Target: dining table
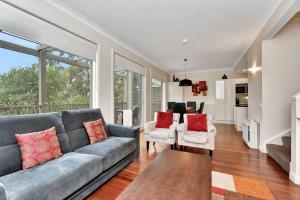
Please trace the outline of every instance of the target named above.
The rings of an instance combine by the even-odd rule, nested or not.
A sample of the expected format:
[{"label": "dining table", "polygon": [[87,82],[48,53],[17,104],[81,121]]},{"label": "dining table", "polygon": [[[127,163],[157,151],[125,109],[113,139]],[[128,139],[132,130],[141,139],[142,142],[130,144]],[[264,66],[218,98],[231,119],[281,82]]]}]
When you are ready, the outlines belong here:
[{"label": "dining table", "polygon": [[186,107],[186,112],[189,113],[195,113],[196,111],[197,110],[193,107]]}]

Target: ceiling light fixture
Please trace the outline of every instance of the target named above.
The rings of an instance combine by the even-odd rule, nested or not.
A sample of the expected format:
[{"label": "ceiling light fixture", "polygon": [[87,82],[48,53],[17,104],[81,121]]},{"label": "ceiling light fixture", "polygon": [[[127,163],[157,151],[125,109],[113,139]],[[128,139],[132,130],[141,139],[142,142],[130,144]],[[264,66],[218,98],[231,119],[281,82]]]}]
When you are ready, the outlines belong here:
[{"label": "ceiling light fixture", "polygon": [[247,71],[251,72],[252,73],[256,73],[258,71],[262,70],[262,67],[258,67],[255,65],[252,67],[247,69]]},{"label": "ceiling light fixture", "polygon": [[187,59],[184,59],[185,67],[185,78],[179,82],[179,86],[192,86],[192,81],[191,80],[186,78],[186,69]]},{"label": "ceiling light fixture", "polygon": [[185,38],[182,40],[182,42],[184,45],[188,44],[189,40]]}]

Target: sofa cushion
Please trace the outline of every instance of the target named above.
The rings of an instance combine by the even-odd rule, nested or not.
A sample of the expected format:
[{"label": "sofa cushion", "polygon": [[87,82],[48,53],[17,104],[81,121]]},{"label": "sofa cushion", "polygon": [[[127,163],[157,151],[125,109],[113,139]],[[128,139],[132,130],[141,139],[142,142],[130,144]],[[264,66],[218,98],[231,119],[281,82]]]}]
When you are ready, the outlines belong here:
[{"label": "sofa cushion", "polygon": [[[183,138],[185,142],[199,144],[206,144],[208,141],[208,133],[206,132],[201,132],[187,131],[186,135],[185,133],[183,137]],[[200,133],[202,134],[199,134]]]},{"label": "sofa cushion", "polygon": [[61,151],[59,142],[56,133],[55,127],[52,127],[52,128],[38,132],[36,132],[25,134],[16,134],[16,138],[21,150],[22,157],[22,161],[23,169],[28,169],[43,163],[50,160],[57,158],[63,155]]},{"label": "sofa cushion", "polygon": [[149,137],[160,139],[168,139],[171,135],[172,131],[170,129],[160,128],[156,128],[152,131],[151,131],[148,133]]},{"label": "sofa cushion", "polygon": [[102,120],[104,127],[107,133],[108,133],[105,121],[104,120],[101,112],[100,109],[85,109],[81,110],[78,110],[62,111],[62,119],[66,132],[67,133],[69,138],[72,151],[76,151],[75,150],[90,144],[90,141],[83,123],[85,122],[92,121],[100,119]]},{"label": "sofa cushion", "polygon": [[22,164],[20,148],[16,140],[15,134],[22,134],[44,130],[55,126],[58,139],[63,153],[67,153],[71,150],[68,137],[67,136],[59,113],[43,113],[41,114],[20,115],[16,116],[4,116],[0,117],[0,154],[0,177],[17,171],[22,169]]},{"label": "sofa cushion", "polygon": [[96,143],[102,140],[107,139],[107,134],[105,130],[101,119],[93,121],[85,122],[84,121],[84,126],[88,134],[91,145],[92,144]]},{"label": "sofa cushion", "polygon": [[99,156],[103,158],[103,164],[104,170],[108,169],[112,166],[117,163],[131,153],[136,149],[136,139],[134,138],[118,137],[109,137],[108,139],[101,141],[97,143],[82,147],[82,148],[76,150],[77,153],[90,154]]},{"label": "sofa cushion", "polygon": [[7,200],[5,189],[5,187],[1,182],[0,185],[0,199],[3,200]]},{"label": "sofa cushion", "polygon": [[61,157],[43,164],[37,167],[32,168],[28,170],[23,170],[1,177],[0,182],[5,186],[7,199],[12,200],[36,200],[40,199],[47,200],[55,200],[64,199],[82,187],[93,179],[103,171],[102,159],[98,156],[74,153],[68,153]]}]

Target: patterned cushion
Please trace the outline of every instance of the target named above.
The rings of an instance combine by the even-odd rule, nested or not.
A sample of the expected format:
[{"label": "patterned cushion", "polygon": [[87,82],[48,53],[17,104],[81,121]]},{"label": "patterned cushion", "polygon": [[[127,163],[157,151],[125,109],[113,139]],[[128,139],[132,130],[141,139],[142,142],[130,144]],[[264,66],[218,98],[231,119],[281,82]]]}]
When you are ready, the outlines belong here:
[{"label": "patterned cushion", "polygon": [[91,144],[93,144],[102,140],[107,139],[107,136],[102,120],[100,119],[95,121],[84,122],[84,125],[88,134],[90,141]]},{"label": "patterned cushion", "polygon": [[21,150],[22,160],[23,169],[28,169],[43,163],[50,160],[57,158],[63,155],[60,146],[56,133],[56,131],[55,126],[51,128],[43,131],[24,134],[16,134],[16,139],[19,145]]}]

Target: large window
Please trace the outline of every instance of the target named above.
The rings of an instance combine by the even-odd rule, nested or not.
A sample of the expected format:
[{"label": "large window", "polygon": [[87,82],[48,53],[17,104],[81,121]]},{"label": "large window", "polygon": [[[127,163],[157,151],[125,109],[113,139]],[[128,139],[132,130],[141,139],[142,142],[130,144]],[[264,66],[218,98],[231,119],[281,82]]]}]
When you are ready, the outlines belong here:
[{"label": "large window", "polygon": [[[114,68],[114,109],[115,123],[122,125],[126,121],[125,117],[130,117],[129,121],[132,121],[132,126],[141,126],[143,122],[143,75],[133,72],[121,67],[116,65]],[[131,115],[125,115],[126,111],[130,111]]]},{"label": "large window", "polygon": [[90,70],[92,63],[90,60],[68,53],[62,51],[46,45],[33,42],[25,39],[1,32],[0,33],[0,115],[15,114],[23,114],[65,110],[66,109],[73,109],[86,108],[90,107]]},{"label": "large window", "polygon": [[152,79],[152,85],[151,83],[152,88],[151,93],[151,109],[152,119],[154,119],[154,116],[155,112],[163,110],[162,109],[162,102],[163,94],[162,96],[163,91],[162,82],[158,80],[154,79]]}]

